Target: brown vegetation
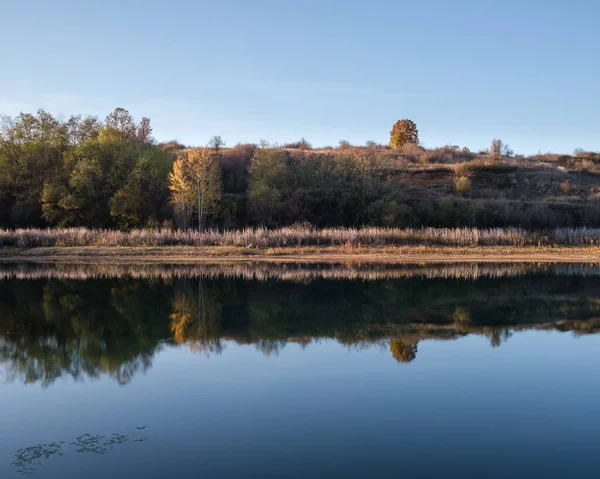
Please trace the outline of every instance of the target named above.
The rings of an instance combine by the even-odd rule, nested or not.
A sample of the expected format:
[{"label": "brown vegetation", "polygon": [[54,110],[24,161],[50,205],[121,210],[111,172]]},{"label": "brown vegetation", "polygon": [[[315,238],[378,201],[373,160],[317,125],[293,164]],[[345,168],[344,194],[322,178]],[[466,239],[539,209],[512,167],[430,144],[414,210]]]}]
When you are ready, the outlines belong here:
[{"label": "brown vegetation", "polygon": [[292,248],[312,246],[327,247],[441,246],[457,247],[466,246],[501,246],[524,247],[555,246],[600,246],[600,228],[558,228],[540,232],[514,228],[430,228],[412,229],[367,227],[361,228],[331,228],[317,229],[304,224],[275,229],[262,228],[248,228],[243,230],[219,231],[215,230],[203,231],[160,229],[135,229],[128,231],[76,228],[0,230],[0,247],[16,247],[20,248],[53,247],[119,246],[134,247],[193,246],[235,247],[250,248]]}]

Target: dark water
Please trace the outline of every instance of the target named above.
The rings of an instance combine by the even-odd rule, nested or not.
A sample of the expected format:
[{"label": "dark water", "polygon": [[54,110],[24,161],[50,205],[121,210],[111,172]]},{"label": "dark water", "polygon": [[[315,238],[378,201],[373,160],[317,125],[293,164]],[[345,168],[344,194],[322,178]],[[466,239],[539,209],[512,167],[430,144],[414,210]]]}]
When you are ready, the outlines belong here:
[{"label": "dark water", "polygon": [[434,267],[228,266],[125,266],[0,264],[0,477],[80,478],[229,477],[597,477],[600,473],[600,386],[598,378],[600,351],[600,269],[596,266],[463,265]]}]

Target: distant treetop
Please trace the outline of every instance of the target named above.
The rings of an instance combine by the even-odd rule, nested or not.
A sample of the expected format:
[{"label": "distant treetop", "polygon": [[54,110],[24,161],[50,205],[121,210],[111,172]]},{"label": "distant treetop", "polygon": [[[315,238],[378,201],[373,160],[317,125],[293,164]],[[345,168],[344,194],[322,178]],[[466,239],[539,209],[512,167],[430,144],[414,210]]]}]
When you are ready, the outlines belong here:
[{"label": "distant treetop", "polygon": [[419,142],[418,131],[416,125],[412,120],[407,119],[397,120],[390,133],[390,147],[400,147],[408,143],[418,144]]}]

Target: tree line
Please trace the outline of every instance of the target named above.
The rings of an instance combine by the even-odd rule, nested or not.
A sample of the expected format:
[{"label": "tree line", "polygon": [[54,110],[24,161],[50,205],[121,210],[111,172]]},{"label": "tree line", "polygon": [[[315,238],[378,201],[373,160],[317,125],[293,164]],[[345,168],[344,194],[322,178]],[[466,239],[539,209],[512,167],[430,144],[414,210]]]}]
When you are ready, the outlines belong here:
[{"label": "tree line", "polygon": [[0,138],[0,224],[5,227],[24,226],[54,226],[127,227],[151,225],[169,217],[169,196],[165,181],[173,161],[171,156],[154,143],[149,119],[144,118],[137,124],[126,110],[118,108],[102,122],[93,117],[74,116],[62,121],[42,110],[34,114],[21,114],[15,118],[4,118]]},{"label": "tree line", "polygon": [[355,225],[381,222],[381,218],[396,216],[401,205],[396,201],[374,156],[345,156],[337,159],[329,155],[316,155],[307,161],[299,160],[283,149],[241,145],[224,152],[225,143],[220,136],[213,137],[208,147],[187,149],[176,142],[158,144],[153,138],[149,118],[136,123],[128,111],[118,108],[103,121],[91,116],[73,116],[63,121],[40,109],[36,114],[21,114],[15,118],[4,117],[0,137],[0,227],[46,226],[81,226],[101,228],[121,228],[171,226],[180,228],[235,227],[250,225],[276,226],[301,221],[308,221],[316,225]]},{"label": "tree line", "polygon": [[[410,120],[399,120],[390,132],[390,147],[371,143],[366,147],[354,148],[342,141],[335,153],[326,149],[314,150],[305,139],[287,148],[261,141],[261,145],[243,144],[228,148],[221,136],[214,136],[205,148],[187,148],[175,141],[159,143],[154,140],[150,120],[144,117],[137,123],[126,109],[118,108],[102,121],[90,116],[75,116],[62,120],[41,109],[35,114],[21,114],[14,118],[3,117],[0,126],[0,228],[78,226],[121,229],[166,227],[183,229],[238,228],[249,226],[275,227],[304,222],[317,226],[520,226],[534,228],[565,226],[600,225],[600,210],[593,201],[545,202],[522,201],[527,185],[516,187],[513,170],[498,161],[513,154],[500,140],[494,140],[488,156],[493,163],[485,164],[469,150],[450,147],[427,151],[420,147],[417,125]],[[436,175],[447,174],[434,169],[397,167],[394,162],[402,161],[446,163],[446,156],[465,165],[464,170],[440,185]],[[486,200],[487,188],[482,188],[479,199],[474,197],[472,180],[479,175],[488,183],[492,174],[505,180],[495,182],[508,193],[505,201]],[[572,194],[573,184],[555,181],[553,173],[548,188],[566,184],[559,195]],[[429,177],[419,180],[415,172]]]}]

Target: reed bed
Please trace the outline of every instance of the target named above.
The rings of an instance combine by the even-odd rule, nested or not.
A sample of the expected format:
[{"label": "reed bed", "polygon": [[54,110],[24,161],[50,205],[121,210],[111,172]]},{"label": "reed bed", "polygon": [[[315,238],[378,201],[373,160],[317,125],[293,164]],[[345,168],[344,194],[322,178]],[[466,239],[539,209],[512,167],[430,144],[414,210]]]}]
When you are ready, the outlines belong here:
[{"label": "reed bed", "polygon": [[537,231],[518,228],[389,228],[377,227],[349,228],[329,228],[319,229],[302,225],[275,229],[261,228],[251,228],[221,231],[211,230],[203,232],[162,229],[135,229],[127,231],[82,228],[63,228],[41,229],[30,228],[16,229],[0,229],[0,247],[32,248],[37,247],[76,247],[99,246],[148,247],[183,246],[204,246],[262,248],[316,246],[402,246],[421,245],[444,246],[512,246],[516,247],[535,246],[600,246],[600,228],[559,228]]}]

